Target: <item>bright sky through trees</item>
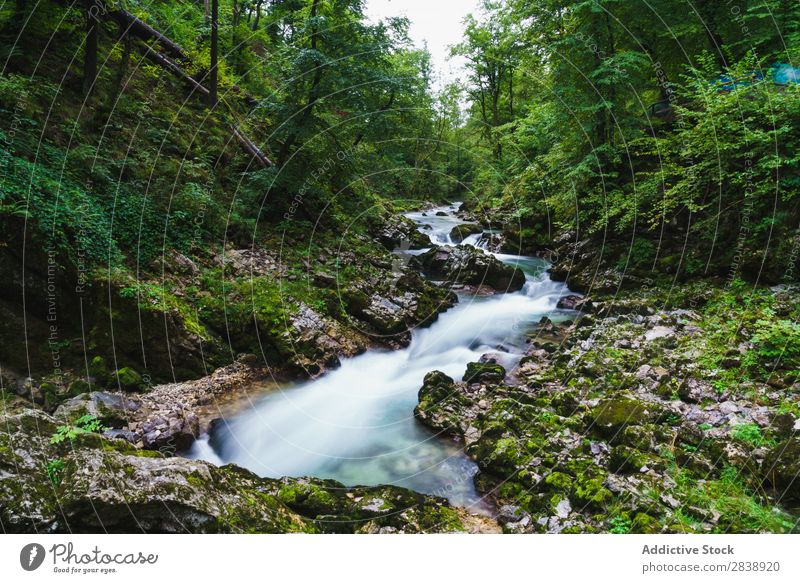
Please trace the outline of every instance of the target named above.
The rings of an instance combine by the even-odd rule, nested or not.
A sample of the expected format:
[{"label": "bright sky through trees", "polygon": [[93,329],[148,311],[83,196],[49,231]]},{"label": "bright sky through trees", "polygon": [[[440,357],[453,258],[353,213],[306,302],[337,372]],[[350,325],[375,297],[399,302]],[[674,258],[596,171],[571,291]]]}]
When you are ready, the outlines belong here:
[{"label": "bright sky through trees", "polygon": [[370,19],[374,21],[393,16],[406,16],[410,21],[410,35],[415,44],[421,47],[426,42],[431,55],[437,78],[442,75],[441,81],[447,82],[460,76],[463,70],[464,57],[449,58],[450,46],[461,42],[463,34],[463,19],[467,14],[477,12],[479,0],[367,0],[366,12]]}]

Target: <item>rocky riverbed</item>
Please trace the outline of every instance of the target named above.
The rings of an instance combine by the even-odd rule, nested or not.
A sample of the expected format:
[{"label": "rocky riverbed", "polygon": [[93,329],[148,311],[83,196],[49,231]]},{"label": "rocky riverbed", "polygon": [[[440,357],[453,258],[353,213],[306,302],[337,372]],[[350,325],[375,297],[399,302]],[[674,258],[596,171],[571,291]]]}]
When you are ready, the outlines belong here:
[{"label": "rocky riverbed", "polygon": [[[369,257],[371,268],[341,285],[327,271],[325,254],[313,268],[313,279],[321,289],[336,289],[346,312],[338,315],[328,306],[299,300],[287,313],[281,330],[262,328],[271,338],[267,355],[244,354],[200,379],[150,385],[131,366],[109,371],[102,358],[91,361],[89,378],[27,379],[4,369],[0,449],[0,523],[6,532],[141,532],[524,532],[784,532],[797,531],[800,463],[799,351],[786,342],[798,319],[800,291],[795,287],[755,288],[702,279],[674,289],[637,276],[627,279],[611,265],[598,270],[589,245],[562,236],[551,273],[585,295],[566,293],[553,305],[571,315],[526,328],[522,352],[511,358],[503,341],[479,351],[463,373],[430,370],[421,383],[414,417],[475,461],[474,485],[493,510],[490,517],[472,514],[442,498],[392,486],[351,486],[316,478],[265,478],[233,465],[221,466],[175,456],[206,432],[224,404],[247,398],[266,381],[318,376],[371,347],[398,349],[410,345],[413,330],[429,325],[459,299],[512,292],[527,284],[524,273],[481,249],[508,251],[510,232],[481,233],[468,213],[456,233],[447,228],[446,241],[436,246],[407,217],[390,218],[374,234],[383,251]],[[263,250],[231,250],[217,261],[232,278],[289,276],[274,256]],[[187,281],[200,276],[195,265],[182,266]],[[186,318],[178,309],[170,323],[185,326]],[[214,318],[205,318],[204,330],[214,330]],[[176,294],[191,293],[185,284]]]},{"label": "rocky riverbed", "polygon": [[[746,364],[758,347],[746,327],[737,333],[744,341],[722,351],[715,344],[719,317],[729,317],[730,293],[706,284],[696,284],[685,296],[664,306],[665,295],[648,291],[596,301],[592,312],[565,327],[544,322],[519,366],[508,375],[497,363],[474,363],[461,380],[433,371],[426,376],[415,415],[422,422],[459,439],[481,470],[475,481],[482,492],[496,499],[500,509],[497,517],[506,532],[786,532],[796,530],[800,500],[798,442],[800,391],[795,370],[777,365],[762,377]],[[759,302],[785,314],[796,311],[797,290],[778,289],[759,292]]]}]

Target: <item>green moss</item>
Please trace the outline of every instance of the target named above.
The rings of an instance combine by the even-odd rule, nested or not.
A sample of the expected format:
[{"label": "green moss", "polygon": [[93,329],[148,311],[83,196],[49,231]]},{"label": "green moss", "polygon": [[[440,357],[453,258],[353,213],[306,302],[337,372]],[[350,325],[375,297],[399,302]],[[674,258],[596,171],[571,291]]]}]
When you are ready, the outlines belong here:
[{"label": "green moss", "polygon": [[466,530],[456,510],[452,508],[444,506],[425,506],[420,510],[419,523],[423,531],[428,531],[433,530],[437,532],[462,532]]},{"label": "green moss", "polygon": [[653,417],[653,411],[658,406],[648,403],[644,403],[629,397],[617,397],[600,402],[590,413],[596,428],[607,435],[613,435],[628,426],[644,423]]},{"label": "green moss", "polygon": [[91,386],[86,380],[79,379],[72,382],[69,386],[68,391],[68,395],[71,397],[79,396],[79,395],[87,393],[91,391]]},{"label": "green moss", "polygon": [[605,477],[597,477],[589,479],[579,479],[577,486],[574,492],[576,497],[582,502],[588,505],[593,505],[597,507],[601,507],[612,500],[614,496],[604,485]]},{"label": "green moss", "polygon": [[568,492],[572,489],[573,483],[573,478],[563,472],[554,471],[547,476],[544,481],[549,488],[554,490]]},{"label": "green moss", "polygon": [[197,487],[201,487],[205,484],[205,480],[196,472],[192,472],[186,476],[187,482],[192,485]]},{"label": "green moss", "polygon": [[486,363],[472,362],[467,364],[467,368],[462,380],[468,383],[487,382],[501,382],[505,377],[506,373],[505,369],[501,365],[494,363]]},{"label": "green moss", "polygon": [[635,515],[631,528],[631,532],[639,534],[651,534],[661,532],[661,524],[657,519],[645,513],[640,512]]},{"label": "green moss", "polygon": [[124,367],[115,372],[115,377],[121,388],[126,391],[138,391],[144,387],[144,383],[142,377],[133,369],[129,367]]}]

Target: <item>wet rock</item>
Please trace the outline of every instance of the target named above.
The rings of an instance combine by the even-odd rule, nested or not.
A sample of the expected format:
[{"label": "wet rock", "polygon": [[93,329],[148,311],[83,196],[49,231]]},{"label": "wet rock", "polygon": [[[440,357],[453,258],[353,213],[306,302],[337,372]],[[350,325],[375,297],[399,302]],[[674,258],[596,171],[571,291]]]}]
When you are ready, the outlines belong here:
[{"label": "wet rock", "polygon": [[410,330],[416,327],[428,325],[435,321],[439,313],[449,308],[457,301],[457,296],[448,290],[442,289],[423,279],[419,274],[404,268],[396,276],[395,281],[366,281],[354,284],[342,291],[342,298],[347,304],[349,314],[367,324],[364,331],[374,333],[372,339],[389,344],[393,347],[406,346],[410,340]]},{"label": "wet rock", "polygon": [[334,368],[339,365],[340,356],[352,356],[365,351],[368,344],[367,339],[356,332],[347,329],[338,322],[321,314],[306,304],[300,304],[299,308],[291,317],[289,325],[282,335],[286,345],[285,351],[289,364],[313,377],[329,368]]},{"label": "wet rock", "polygon": [[187,450],[200,434],[198,415],[179,404],[166,411],[162,410],[160,415],[153,415],[140,425],[139,430],[143,447],[156,450],[163,449],[173,452]]},{"label": "wet rock", "polygon": [[378,240],[387,250],[392,251],[396,249],[415,249],[424,248],[430,246],[430,239],[425,235],[419,231],[417,225],[410,219],[401,215],[388,215],[376,234]]},{"label": "wet rock", "polygon": [[441,279],[453,283],[461,283],[476,286],[486,285],[498,291],[509,292],[516,291],[522,288],[525,282],[525,276],[520,269],[503,263],[493,256],[473,247],[462,245],[455,247],[446,246],[433,248],[417,258],[424,272],[432,279]]},{"label": "wet rock", "polygon": [[591,299],[585,296],[569,295],[559,299],[556,307],[559,309],[573,310],[578,311],[590,311],[593,307]]},{"label": "wet rock", "polygon": [[468,383],[496,383],[500,382],[505,378],[506,374],[504,367],[499,364],[491,362],[472,362],[467,364],[467,368],[462,380]]},{"label": "wet rock", "polygon": [[472,223],[466,223],[464,224],[456,225],[449,234],[451,241],[456,244],[460,243],[466,238],[471,235],[481,233],[483,232],[483,228],[481,225]]},{"label": "wet rock", "polygon": [[466,410],[474,403],[466,395],[462,386],[457,385],[454,380],[440,371],[432,371],[426,375],[418,395],[418,404],[414,410],[415,417],[425,424],[436,429],[444,430],[454,434],[463,435],[472,415],[467,415]]}]

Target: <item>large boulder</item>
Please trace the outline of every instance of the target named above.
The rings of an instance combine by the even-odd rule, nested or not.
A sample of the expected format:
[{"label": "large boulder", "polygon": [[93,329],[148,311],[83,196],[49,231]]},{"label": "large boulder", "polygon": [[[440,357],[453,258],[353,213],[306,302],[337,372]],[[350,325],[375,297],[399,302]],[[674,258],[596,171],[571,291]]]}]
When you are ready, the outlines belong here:
[{"label": "large boulder", "polygon": [[487,286],[501,292],[512,292],[521,289],[525,282],[525,275],[519,268],[508,265],[500,261],[491,255],[471,246],[459,245],[455,247],[446,246],[436,247],[431,249],[417,258],[425,274],[432,279],[476,286]]},{"label": "large boulder", "polygon": [[474,234],[482,233],[484,229],[482,225],[475,223],[465,223],[454,226],[449,234],[450,239],[453,243],[458,244],[462,242],[467,237]]},{"label": "large boulder", "polygon": [[232,465],[217,467],[209,463],[138,450],[125,442],[91,434],[80,435],[68,443],[53,445],[49,438],[58,426],[56,419],[40,411],[28,410],[20,414],[0,417],[4,431],[0,433],[0,524],[5,532],[201,533],[370,532],[451,532],[465,529],[460,514],[441,499],[390,486],[348,488],[337,482],[314,479],[266,479]]},{"label": "large boulder", "polygon": [[472,362],[467,364],[467,368],[462,380],[468,383],[497,383],[502,382],[506,375],[506,372],[503,366],[495,362],[488,361],[486,362]]},{"label": "large boulder", "polygon": [[368,347],[368,341],[364,336],[305,304],[300,304],[299,308],[291,315],[287,326],[281,335],[280,350],[290,367],[314,377],[327,369],[338,367],[341,357],[349,357],[363,352]]},{"label": "large boulder", "polygon": [[556,307],[559,309],[573,310],[578,311],[591,311],[593,306],[590,298],[571,294],[563,297],[559,299]]},{"label": "large boulder", "polygon": [[124,427],[130,420],[135,418],[143,406],[139,399],[129,397],[121,394],[95,391],[77,396],[63,403],[56,409],[54,416],[62,422],[70,423],[83,416],[88,415],[98,418],[106,425],[116,428]]},{"label": "large boulder", "polygon": [[473,402],[466,394],[464,385],[456,382],[450,377],[440,371],[433,371],[425,375],[422,386],[418,394],[418,403],[414,411],[415,417],[427,426],[461,436],[472,416],[469,410]]},{"label": "large boulder", "polygon": [[407,345],[411,340],[410,329],[431,324],[437,317],[439,313],[451,307],[458,300],[455,295],[427,281],[415,272],[404,265],[398,267],[394,280],[379,279],[354,282],[342,291],[342,298],[348,309],[348,313],[368,325],[366,331],[373,333],[376,340],[394,347]]},{"label": "large boulder", "polygon": [[415,222],[405,216],[392,214],[388,216],[377,232],[377,238],[384,247],[391,251],[397,249],[417,249],[430,246],[430,241],[429,237],[420,232]]}]

